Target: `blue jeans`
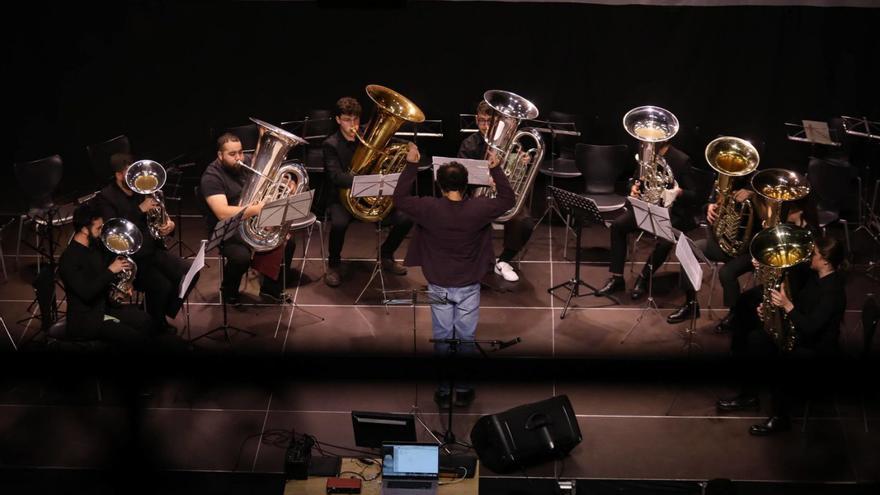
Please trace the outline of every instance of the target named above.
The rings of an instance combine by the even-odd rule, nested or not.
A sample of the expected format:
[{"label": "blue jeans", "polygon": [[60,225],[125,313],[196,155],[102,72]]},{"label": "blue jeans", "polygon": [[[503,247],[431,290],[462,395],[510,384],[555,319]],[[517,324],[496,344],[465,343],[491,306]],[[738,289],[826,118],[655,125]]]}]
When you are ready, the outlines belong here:
[{"label": "blue jeans", "polygon": [[[438,297],[446,296],[447,304],[432,304],[433,339],[451,339],[474,340],[479,317],[480,291],[481,287],[479,283],[463,287],[443,287],[428,283],[428,289]],[[462,344],[456,349],[456,353],[462,355],[473,354],[477,352],[475,344]],[[443,343],[434,343],[435,354],[439,357],[445,357],[449,351],[449,344]],[[458,392],[472,389],[468,384],[461,382],[454,387]],[[450,386],[444,380],[437,389],[444,393],[448,393]]]}]

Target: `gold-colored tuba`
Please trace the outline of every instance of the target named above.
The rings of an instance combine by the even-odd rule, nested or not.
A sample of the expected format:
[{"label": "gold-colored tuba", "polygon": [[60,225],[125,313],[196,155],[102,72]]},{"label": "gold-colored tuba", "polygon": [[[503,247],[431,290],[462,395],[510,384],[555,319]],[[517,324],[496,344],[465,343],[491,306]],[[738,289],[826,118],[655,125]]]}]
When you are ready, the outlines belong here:
[{"label": "gold-colored tuba", "polygon": [[670,207],[675,198],[665,192],[671,189],[676,185],[673,172],[663,156],[657,155],[656,144],[667,141],[676,135],[679,129],[679,122],[676,116],[669,111],[660,107],[652,106],[639,106],[626,113],[623,118],[623,124],[626,131],[640,142],[640,149],[636,159],[639,164],[639,174],[641,185],[640,199],[661,206]]},{"label": "gold-colored tuba", "polygon": [[152,197],[159,205],[146,213],[148,230],[151,236],[158,241],[164,242],[165,238],[160,230],[169,220],[164,201],[164,195],[161,190],[166,181],[166,172],[163,166],[157,162],[150,160],[140,160],[129,165],[125,171],[124,178],[126,183],[131,190],[137,193]]},{"label": "gold-colored tuba", "polygon": [[756,273],[757,282],[763,285],[762,300],[760,315],[764,328],[780,350],[789,351],[793,349],[796,339],[796,333],[793,324],[783,309],[773,306],[771,299],[771,290],[784,290],[787,297],[792,298],[788,287],[786,269],[810,259],[813,251],[812,235],[808,229],[788,224],[780,224],[757,233],[751,243],[750,248],[751,256],[760,263]]},{"label": "gold-colored tuba", "polygon": [[[406,122],[420,123],[425,120],[424,113],[413,102],[391,89],[378,85],[367,85],[366,93],[376,106],[375,112],[364,133],[356,132],[359,142],[351,160],[350,173],[354,175],[391,174],[400,172],[404,169],[408,143],[388,144],[398,129]],[[378,222],[388,215],[393,206],[391,197],[352,197],[350,187],[339,191],[341,203],[354,217],[367,222]]]},{"label": "gold-colored tuba", "polygon": [[143,237],[138,227],[128,220],[121,218],[114,218],[107,221],[103,226],[101,234],[101,239],[106,248],[119,258],[123,258],[131,264],[131,268],[119,272],[111,286],[110,297],[115,303],[120,303],[130,296],[137,273],[137,265],[130,257],[142,247]]},{"label": "gold-colored tuba", "polygon": [[[538,109],[528,100],[511,92],[500,90],[489,90],[484,93],[484,100],[494,110],[489,129],[484,139],[487,145],[487,160],[489,154],[494,152],[516,196],[516,204],[504,214],[496,219],[497,222],[505,222],[517,215],[522,208],[535,180],[545,149],[543,141],[537,130],[530,128],[518,129],[520,122],[525,119],[535,119],[538,115]],[[485,187],[475,190],[474,196],[495,196],[494,188]],[[523,138],[531,140],[536,144],[526,151]]]},{"label": "gold-colored tuba", "polygon": [[[303,165],[297,162],[284,161],[288,151],[296,145],[305,144],[305,140],[280,128],[257,119],[251,118],[258,128],[259,136],[250,166],[240,163],[238,164],[251,172],[251,176],[243,188],[238,206],[245,206],[262,201],[268,202],[308,191],[308,175]],[[267,252],[276,248],[284,241],[291,224],[273,227],[261,227],[257,225],[258,215],[241,221],[239,232],[243,240],[257,252]],[[294,189],[287,185],[292,181],[296,182]]]},{"label": "gold-colored tuba", "polygon": [[713,232],[720,248],[729,256],[734,257],[743,252],[752,235],[755,210],[749,198],[739,204],[734,200],[733,189],[734,178],[750,174],[757,168],[760,158],[757,149],[747,141],[736,137],[722,136],[710,142],[705,148],[705,157],[710,166],[719,173],[715,186],[718,207],[717,216],[713,226]]},{"label": "gold-colored tuba", "polygon": [[804,176],[793,171],[775,168],[763,170],[753,175],[751,182],[753,190],[760,195],[763,200],[759,205],[759,212],[763,221],[763,228],[769,228],[782,223],[781,214],[783,202],[800,200],[809,194],[810,190],[809,184]]}]

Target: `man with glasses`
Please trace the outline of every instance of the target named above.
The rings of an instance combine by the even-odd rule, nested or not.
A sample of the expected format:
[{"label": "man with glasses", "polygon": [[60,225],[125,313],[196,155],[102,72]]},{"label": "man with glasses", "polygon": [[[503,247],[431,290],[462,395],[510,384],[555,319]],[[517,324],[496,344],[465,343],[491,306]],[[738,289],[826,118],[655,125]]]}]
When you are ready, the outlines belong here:
[{"label": "man with glasses", "polygon": [[[347,229],[353,218],[350,212],[339,201],[339,189],[348,189],[352,187],[354,175],[350,173],[351,160],[358,144],[356,133],[360,124],[361,106],[355,98],[343,97],[336,102],[335,118],[339,128],[337,132],[326,138],[322,145],[325,169],[327,178],[329,203],[328,210],[331,226],[329,242],[328,270],[325,276],[325,283],[331,287],[337,287],[342,284],[341,263],[341,253]],[[381,262],[383,270],[398,275],[404,275],[408,272],[402,264],[394,260],[394,253],[405,238],[412,226],[412,220],[395,208],[382,222],[386,225],[392,225],[391,231],[380,249]]]},{"label": "man with glasses", "polygon": [[[519,280],[519,276],[510,263],[517,254],[528,241],[536,224],[535,219],[528,214],[524,206],[520,213],[503,224],[504,234],[503,251],[496,261],[493,272],[510,282],[515,282]],[[461,142],[457,157],[482,160],[487,158],[487,146],[485,138],[489,130],[493,117],[494,111],[485,101],[481,101],[477,107],[476,116],[476,121],[478,128],[478,132],[474,133]]]}]

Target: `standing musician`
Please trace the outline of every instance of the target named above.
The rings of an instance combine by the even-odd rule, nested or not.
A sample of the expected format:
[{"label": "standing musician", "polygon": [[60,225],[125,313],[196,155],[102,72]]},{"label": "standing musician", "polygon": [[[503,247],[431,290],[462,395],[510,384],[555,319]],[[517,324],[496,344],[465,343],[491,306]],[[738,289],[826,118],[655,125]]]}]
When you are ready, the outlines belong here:
[{"label": "standing musician", "polygon": [[[322,145],[325,169],[327,176],[330,202],[328,209],[331,226],[329,242],[329,251],[328,270],[325,276],[325,283],[331,287],[337,287],[342,284],[341,263],[341,254],[347,230],[353,218],[351,214],[339,201],[339,189],[352,188],[354,174],[350,173],[351,160],[358,144],[356,133],[360,124],[362,108],[356,99],[349,97],[342,97],[336,103],[335,118],[339,128],[337,132],[326,138]],[[394,259],[394,253],[403,241],[412,226],[412,220],[398,210],[394,209],[382,223],[392,225],[391,230],[380,251],[382,269],[396,275],[406,275],[407,271],[405,267]]]},{"label": "standing musician", "polygon": [[[517,215],[503,224],[504,234],[504,248],[501,254],[496,260],[494,267],[494,272],[510,282],[515,282],[519,280],[519,276],[510,263],[517,254],[528,241],[531,236],[537,221],[527,213],[525,206]],[[479,159],[485,159],[487,147],[485,138],[491,124],[494,112],[486,100],[481,100],[477,107],[476,114],[476,121],[479,131],[472,134],[463,140],[457,154],[458,158]]]},{"label": "standing musician", "polygon": [[[264,205],[262,201],[246,206],[237,206],[243,188],[253,174],[238,163],[246,161],[240,139],[232,133],[225,133],[217,139],[217,158],[206,167],[200,182],[200,190],[208,206],[206,218],[210,233],[218,222],[235,215],[244,210],[243,220],[260,214]],[[222,253],[226,260],[221,291],[223,299],[233,305],[239,305],[241,279],[250,266],[253,253],[252,248],[237,234],[224,241]],[[275,279],[261,273],[261,285],[259,295],[265,300],[276,303],[284,302],[288,296],[283,292],[281,267]],[[283,268],[287,271],[286,280],[295,280],[299,277],[305,278],[305,274],[295,273],[290,267],[295,247],[295,241],[291,238],[285,243]]]},{"label": "standing musician", "polygon": [[[176,328],[166,321],[166,316],[173,319],[181,308],[183,300],[179,298],[179,286],[188,269],[190,264],[166,249],[164,244],[156,240],[149,234],[147,213],[160,205],[151,196],[136,193],[126,184],[125,173],[132,161],[132,155],[120,153],[111,156],[111,164],[114,171],[114,180],[101,190],[98,202],[99,212],[104,219],[123,218],[133,223],[143,234],[143,243],[139,251],[131,257],[138,266],[135,282],[136,289],[146,292],[146,308],[159,332],[170,331],[176,332]],[[170,235],[175,228],[175,224],[169,217],[167,222],[158,228],[162,236]]]},{"label": "standing musician", "polygon": [[127,347],[134,347],[147,340],[154,326],[148,314],[131,307],[112,307],[108,301],[111,287],[118,273],[131,267],[129,262],[119,258],[108,263],[100,238],[103,222],[100,210],[91,203],[84,203],[75,210],[73,217],[74,236],[60,258],[59,271],[67,297],[66,334],[73,338],[82,339],[99,339],[111,341]]},{"label": "standing musician", "polygon": [[[407,157],[408,163],[400,178],[394,194],[394,201],[398,208],[413,218],[416,224],[416,230],[405,260],[406,266],[421,266],[431,292],[445,295],[448,303],[431,305],[434,339],[451,339],[474,340],[479,314],[481,280],[491,269],[494,259],[491,231],[491,222],[514,206],[517,197],[493,154],[489,161],[490,173],[497,187],[497,196],[493,198],[470,198],[465,195],[468,183],[467,169],[456,161],[438,168],[437,177],[443,198],[411,196],[412,185],[418,172],[418,149],[411,143]],[[466,407],[474,400],[475,394],[471,386],[457,382],[455,404],[460,407]],[[435,393],[435,400],[441,409],[450,407],[452,391],[448,383],[441,383]],[[456,351],[464,354],[477,352],[473,344],[461,344]],[[436,354],[445,355],[449,349],[449,344],[437,342],[434,347]]]},{"label": "standing musician", "polygon": [[[664,157],[671,169],[677,184],[673,191],[676,198],[670,209],[671,226],[685,233],[696,228],[695,210],[706,198],[697,198],[696,187],[691,172],[691,163],[688,155],[672,146],[667,141],[656,144],[657,154]],[[611,260],[609,269],[611,276],[595,294],[599,296],[606,296],[625,289],[623,274],[627,251],[627,235],[638,229],[632,207],[625,208],[625,213],[616,218],[611,225]],[[648,262],[636,280],[631,293],[631,299],[639,299],[646,291],[651,267],[655,273],[668,256],[674,245],[665,239],[657,238],[657,242]],[[636,176],[629,195],[639,199],[640,191],[640,182]]]}]

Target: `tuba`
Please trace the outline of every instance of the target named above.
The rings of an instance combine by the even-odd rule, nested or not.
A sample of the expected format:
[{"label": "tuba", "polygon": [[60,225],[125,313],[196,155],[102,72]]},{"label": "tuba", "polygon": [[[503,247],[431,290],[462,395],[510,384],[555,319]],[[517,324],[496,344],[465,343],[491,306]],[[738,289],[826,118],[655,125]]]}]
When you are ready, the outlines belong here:
[{"label": "tuba", "polygon": [[795,345],[796,333],[793,324],[783,309],[772,306],[770,290],[785,290],[786,296],[791,297],[787,281],[786,269],[810,259],[813,249],[812,235],[808,229],[788,224],[780,224],[757,233],[750,246],[751,256],[760,263],[756,273],[757,282],[763,285],[761,310],[760,315],[765,330],[776,344],[778,349],[785,351],[791,351]]},{"label": "tuba", "polygon": [[123,270],[117,274],[115,281],[111,284],[110,295],[111,300],[118,304],[130,296],[137,273],[137,265],[130,257],[141,248],[143,241],[142,234],[136,225],[124,218],[114,218],[109,220],[104,224],[101,234],[101,240],[107,249],[127,261],[132,265],[131,269]]},{"label": "tuba", "polygon": [[761,205],[760,210],[764,228],[770,228],[781,223],[781,211],[783,202],[800,200],[809,194],[810,188],[806,178],[801,174],[791,171],[777,168],[764,170],[757,173],[751,179],[752,188],[759,194],[765,204]]},{"label": "tuba", "polygon": [[[424,114],[413,102],[391,89],[378,85],[367,85],[366,90],[367,94],[376,106],[376,111],[363,133],[355,132],[359,142],[351,160],[350,173],[354,175],[387,174],[400,173],[404,167],[407,150],[407,143],[387,144],[405,121],[419,123],[425,120]],[[352,197],[350,187],[339,191],[341,203],[355,217],[366,222],[378,222],[388,215],[393,206],[392,198],[383,196],[379,197]]]},{"label": "tuba", "polygon": [[639,174],[641,185],[641,199],[652,204],[668,207],[673,203],[674,197],[666,197],[665,191],[673,188],[675,184],[673,172],[664,158],[656,153],[656,144],[667,141],[676,135],[679,129],[679,123],[674,114],[660,107],[652,106],[641,106],[628,111],[623,118],[623,124],[626,131],[640,142],[640,149],[636,159],[639,164]]},{"label": "tuba", "polygon": [[705,149],[705,157],[710,166],[719,174],[715,184],[718,201],[717,218],[713,226],[713,232],[720,248],[728,255],[732,257],[739,255],[745,248],[752,235],[755,212],[751,200],[747,199],[740,204],[735,201],[732,193],[734,178],[750,174],[757,168],[760,158],[756,148],[747,141],[736,137],[722,136],[710,142]]},{"label": "tuba", "polygon": [[166,181],[166,172],[162,165],[152,160],[140,160],[131,164],[125,171],[124,177],[126,185],[134,192],[152,197],[159,205],[146,213],[148,230],[151,236],[158,241],[163,242],[165,238],[159,230],[170,220],[164,202],[164,195],[161,190]]},{"label": "tuba", "polygon": [[[484,93],[484,99],[494,111],[493,120],[484,139],[487,145],[487,155],[493,151],[498,154],[499,163],[508,179],[516,196],[516,203],[511,209],[496,219],[496,222],[505,222],[517,215],[524,205],[526,197],[533,186],[544,152],[543,140],[537,130],[529,128],[517,129],[522,119],[535,119],[538,115],[538,109],[528,100],[511,92],[499,90],[491,90]],[[484,187],[476,190],[474,196],[495,196],[494,188]],[[524,137],[535,141],[535,147],[528,149],[523,156],[525,147],[521,141]]]},{"label": "tuba", "polygon": [[[250,166],[239,161],[239,165],[253,173],[243,188],[238,205],[245,207],[254,203],[263,201],[268,202],[304,192],[308,190],[308,175],[303,165],[296,162],[284,162],[287,153],[294,146],[307,143],[303,139],[280,128],[256,119],[250,118],[258,127],[259,136]],[[257,225],[258,215],[240,221],[239,232],[243,240],[256,252],[267,252],[276,248],[284,241],[291,224],[273,227],[261,227]],[[297,182],[293,191],[288,185],[291,180]]]}]

